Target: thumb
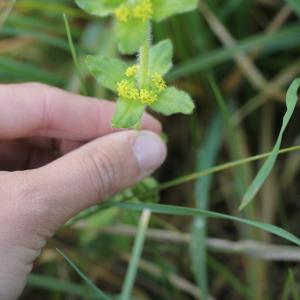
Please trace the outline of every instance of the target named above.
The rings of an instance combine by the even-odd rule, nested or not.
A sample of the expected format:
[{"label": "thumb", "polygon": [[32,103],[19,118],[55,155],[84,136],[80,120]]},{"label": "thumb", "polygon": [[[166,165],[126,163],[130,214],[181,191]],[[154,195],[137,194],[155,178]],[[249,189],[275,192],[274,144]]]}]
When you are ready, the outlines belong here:
[{"label": "thumb", "polygon": [[51,217],[51,222],[47,221],[48,226],[52,223],[55,229],[81,210],[95,204],[113,194],[135,183],[151,173],[162,164],[166,156],[166,146],[158,136],[152,132],[122,131],[124,132],[115,133],[96,140],[42,168],[32,171],[31,180],[36,188],[31,188],[31,199],[36,199],[35,203],[39,202],[46,207],[47,215]]},{"label": "thumb", "polygon": [[116,192],[135,183],[155,170],[164,160],[166,156],[166,147],[159,137],[155,133],[145,132],[123,131],[100,138],[74,151],[46,166],[39,169],[21,172],[7,173],[1,175],[0,196],[0,219],[1,223],[0,230],[0,299],[16,299],[24,287],[26,275],[30,272],[33,260],[39,255],[40,249],[44,246],[46,239],[52,235],[56,229],[81,210],[95,204]]}]

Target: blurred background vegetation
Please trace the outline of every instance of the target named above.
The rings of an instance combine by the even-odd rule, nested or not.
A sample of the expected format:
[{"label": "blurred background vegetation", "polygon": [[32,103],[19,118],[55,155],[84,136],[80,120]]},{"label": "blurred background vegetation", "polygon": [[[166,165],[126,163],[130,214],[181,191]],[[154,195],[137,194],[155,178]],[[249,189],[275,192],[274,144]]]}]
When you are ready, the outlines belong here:
[{"label": "blurred background vegetation", "polygon": [[[198,109],[192,116],[159,117],[168,136],[169,158],[155,177],[159,182],[167,182],[180,176],[210,168],[217,165],[270,151],[280,128],[282,116],[285,110],[285,93],[288,86],[300,73],[300,5],[298,0],[201,0],[197,11],[175,17],[154,26],[154,41],[171,38],[175,46],[175,67],[168,75],[168,81],[192,94]],[[151,219],[134,289],[134,299],[271,299],[300,299],[300,249],[268,233],[229,221],[155,214]],[[118,55],[111,20],[91,17],[78,9],[72,0],[17,0],[0,0],[0,83],[36,81],[54,85],[76,93],[81,91],[80,80],[71,56],[62,14],[67,15],[88,95],[113,100],[113,96],[96,84],[84,67],[83,59],[88,54]],[[38,300],[85,299],[100,299],[90,293],[85,283],[54,248],[59,247],[100,288],[110,294],[118,294],[122,287],[140,214],[116,207],[105,210],[82,216],[80,220],[61,230],[49,243],[36,263],[22,299]],[[298,152],[291,152],[280,157],[273,172],[249,209],[241,214],[237,209],[246,188],[261,165],[261,161],[245,164],[164,189],[160,194],[149,196],[149,201],[211,210],[273,224],[300,236],[300,157]],[[298,108],[285,136],[283,146],[287,147],[299,144]],[[135,202],[140,201],[137,191],[146,190],[158,184],[150,179],[126,194],[135,196]]]}]

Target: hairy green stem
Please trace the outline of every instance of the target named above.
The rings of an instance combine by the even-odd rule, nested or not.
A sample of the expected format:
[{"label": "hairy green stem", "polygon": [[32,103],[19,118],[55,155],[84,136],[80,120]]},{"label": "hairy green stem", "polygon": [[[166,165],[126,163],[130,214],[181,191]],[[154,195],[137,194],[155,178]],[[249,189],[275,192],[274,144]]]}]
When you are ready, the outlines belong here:
[{"label": "hairy green stem", "polygon": [[140,88],[147,88],[148,83],[149,67],[149,55],[151,43],[151,24],[149,21],[147,25],[148,27],[148,33],[146,39],[141,47],[139,51],[139,61],[140,65],[139,76],[139,82]]},{"label": "hairy green stem", "polygon": [[[141,216],[137,234],[136,235],[132,255],[126,275],[123,287],[122,289],[121,300],[130,300],[132,292],[137,273],[139,260],[141,256],[145,239],[146,234],[151,214],[150,210],[146,209],[142,212]],[[147,88],[148,84],[149,68],[149,55],[151,43],[151,24],[148,20],[147,27],[148,25],[147,35],[145,40],[139,51],[139,62],[140,66],[139,71],[139,84],[140,88]]]}]

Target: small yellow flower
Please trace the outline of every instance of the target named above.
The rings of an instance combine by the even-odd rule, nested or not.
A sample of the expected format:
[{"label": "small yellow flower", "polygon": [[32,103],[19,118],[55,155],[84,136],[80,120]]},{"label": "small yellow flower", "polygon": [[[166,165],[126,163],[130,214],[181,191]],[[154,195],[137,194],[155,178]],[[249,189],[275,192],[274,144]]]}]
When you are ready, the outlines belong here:
[{"label": "small yellow flower", "polygon": [[132,77],[136,76],[138,70],[138,66],[137,65],[133,65],[133,66],[127,68],[126,72],[125,73],[126,76],[128,77]]},{"label": "small yellow flower", "polygon": [[146,88],[139,88],[137,80],[135,77],[138,71],[139,65],[134,65],[127,68],[124,74],[128,79],[124,79],[117,84],[117,89],[118,95],[121,99],[125,100],[134,100],[146,105],[151,105],[158,101],[160,93],[166,89],[167,87],[166,83],[162,76],[158,73],[151,74],[151,80],[150,85]]},{"label": "small yellow flower", "polygon": [[138,89],[134,86],[134,84],[127,80],[123,80],[117,84],[117,91],[120,98],[127,100],[137,100],[139,97],[139,93]]},{"label": "small yellow flower", "polygon": [[158,99],[158,97],[154,92],[147,89],[141,89],[140,91],[139,100],[144,104],[151,105],[155,103]]},{"label": "small yellow flower", "polygon": [[118,8],[116,9],[115,14],[116,18],[121,22],[125,22],[124,23],[128,22],[128,21],[131,16],[131,12],[128,6],[124,4],[122,5]]},{"label": "small yellow flower", "polygon": [[135,7],[133,11],[133,16],[138,19],[140,19],[145,22],[146,21],[150,19],[153,13],[153,9],[151,0],[141,0]]},{"label": "small yellow flower", "polygon": [[123,4],[118,7],[115,11],[115,15],[118,21],[125,23],[129,21],[131,19],[138,19],[143,21],[144,22],[148,20],[152,17],[153,11],[152,3],[151,0],[141,0],[135,5]]},{"label": "small yellow flower", "polygon": [[155,73],[154,75],[153,73],[151,80],[153,85],[158,92],[161,92],[166,89],[167,86],[165,81],[161,75],[157,73]]}]

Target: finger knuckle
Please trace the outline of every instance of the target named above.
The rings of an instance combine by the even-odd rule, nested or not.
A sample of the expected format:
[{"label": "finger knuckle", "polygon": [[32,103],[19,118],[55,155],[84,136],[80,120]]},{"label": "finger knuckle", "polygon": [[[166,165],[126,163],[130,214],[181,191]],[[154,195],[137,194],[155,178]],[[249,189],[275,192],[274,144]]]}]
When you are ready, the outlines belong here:
[{"label": "finger knuckle", "polygon": [[[53,104],[52,106],[53,100],[51,99],[55,99],[54,95],[56,91],[56,89],[45,84],[41,83],[34,82],[32,83],[28,83],[29,86],[27,88],[35,93],[36,97],[32,98],[39,111],[39,118],[37,122],[35,124],[35,128],[33,128],[33,131],[37,134],[43,134],[44,130],[47,128],[52,128],[53,124],[53,112],[52,114]],[[35,100],[38,99],[38,101]]]},{"label": "finger knuckle", "polygon": [[117,159],[113,159],[114,155],[113,154],[113,149],[109,154],[105,151],[99,151],[99,149],[92,148],[87,151],[87,155],[85,156],[88,161],[88,169],[89,179],[95,190],[98,191],[98,195],[100,199],[103,199],[114,193],[119,180],[119,174],[117,166]]}]

